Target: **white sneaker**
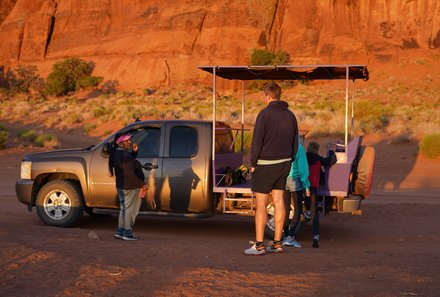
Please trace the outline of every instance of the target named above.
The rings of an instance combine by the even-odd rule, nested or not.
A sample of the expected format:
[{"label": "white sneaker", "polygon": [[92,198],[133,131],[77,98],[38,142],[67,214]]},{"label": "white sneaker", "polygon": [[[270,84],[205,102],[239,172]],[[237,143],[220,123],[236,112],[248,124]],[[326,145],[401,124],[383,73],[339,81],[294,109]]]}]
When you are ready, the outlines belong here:
[{"label": "white sneaker", "polygon": [[266,252],[265,247],[266,246],[262,245],[257,248],[255,242],[251,247],[243,251],[247,255],[264,255]]},{"label": "white sneaker", "polygon": [[304,217],[309,220],[310,220],[312,216],[311,217],[311,212],[312,211],[308,210],[304,213]]},{"label": "white sneaker", "polygon": [[301,248],[303,246],[292,237],[288,236],[283,242],[283,245],[289,246],[297,248]]}]

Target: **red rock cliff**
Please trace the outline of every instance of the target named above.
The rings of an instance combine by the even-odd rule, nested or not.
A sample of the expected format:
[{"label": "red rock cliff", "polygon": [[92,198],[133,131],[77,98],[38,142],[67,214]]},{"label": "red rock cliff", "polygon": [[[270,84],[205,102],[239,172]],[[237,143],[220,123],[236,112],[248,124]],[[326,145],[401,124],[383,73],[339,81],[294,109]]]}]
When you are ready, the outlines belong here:
[{"label": "red rock cliff", "polygon": [[196,66],[217,64],[240,65],[249,63],[249,53],[255,48],[288,51],[294,63],[369,63],[375,61],[392,61],[406,53],[425,55],[439,53],[440,43],[440,1],[436,0],[278,0],[224,0],[212,1],[178,0],[174,1],[120,0],[4,0],[0,12],[0,65],[14,65],[18,63],[35,63],[43,74],[47,74],[55,61],[70,56],[75,56],[96,62],[95,74],[119,81],[121,85],[128,88],[191,82],[207,77]]}]

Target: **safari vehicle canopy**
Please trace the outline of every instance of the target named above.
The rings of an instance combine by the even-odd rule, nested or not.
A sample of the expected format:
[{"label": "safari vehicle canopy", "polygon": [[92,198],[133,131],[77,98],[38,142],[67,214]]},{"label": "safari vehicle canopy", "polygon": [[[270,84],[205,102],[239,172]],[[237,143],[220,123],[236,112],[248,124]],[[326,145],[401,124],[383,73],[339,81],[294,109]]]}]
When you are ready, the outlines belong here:
[{"label": "safari vehicle canopy", "polygon": [[[369,80],[369,73],[366,65],[348,65],[291,65],[269,66],[199,66],[200,69],[212,74],[213,94],[213,111],[212,122],[216,123],[216,104],[217,94],[216,81],[218,77],[230,80],[237,80],[242,81],[242,101],[241,124],[242,142],[244,133],[244,95],[245,81],[254,80],[298,80],[302,81],[319,80],[345,80],[346,84],[345,101],[345,135],[343,143],[335,143],[335,149],[337,153],[338,163],[325,171],[327,184],[319,189],[318,194],[325,196],[334,196],[333,207],[338,203],[338,211],[345,212],[358,210],[360,206],[360,199],[368,196],[371,184],[371,180],[374,161],[374,149],[368,153],[369,157],[362,169],[362,175],[358,171],[365,149],[361,149],[362,137],[353,135],[354,127],[355,81],[360,79],[365,81]],[[222,184],[225,166],[233,168],[243,162],[243,142],[241,155],[235,152],[227,156],[215,153],[214,148],[212,152],[214,192],[223,194],[223,211],[226,212],[226,200],[245,200],[251,203],[251,210],[253,210],[253,195],[250,189],[250,181],[242,185],[228,186]],[[216,127],[213,123],[213,143],[215,143]],[[241,198],[241,194],[251,194],[251,198]],[[360,198],[353,199],[349,194],[358,194]],[[350,81],[352,82],[351,101],[350,106]],[[351,141],[349,142],[349,129],[350,131]],[[327,199],[323,199],[324,207]],[[230,163],[225,163],[226,159]],[[356,180],[358,185],[356,190]]]}]

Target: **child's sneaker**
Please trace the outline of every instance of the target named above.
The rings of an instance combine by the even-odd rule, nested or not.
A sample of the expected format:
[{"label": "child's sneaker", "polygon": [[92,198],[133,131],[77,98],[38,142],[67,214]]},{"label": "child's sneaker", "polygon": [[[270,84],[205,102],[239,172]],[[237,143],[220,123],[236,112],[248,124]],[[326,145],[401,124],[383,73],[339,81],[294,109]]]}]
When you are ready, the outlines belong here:
[{"label": "child's sneaker", "polygon": [[320,242],[320,237],[319,235],[315,235],[313,238],[313,248],[319,248]]},{"label": "child's sneaker", "polygon": [[266,247],[266,251],[270,253],[280,253],[284,252],[284,249],[282,247],[282,242],[280,241],[270,241]]},{"label": "child's sneaker", "polygon": [[311,217],[311,212],[312,211],[308,210],[304,213],[304,217],[309,220],[310,220],[312,216]]},{"label": "child's sneaker", "polygon": [[115,233],[114,237],[117,239],[122,239],[123,237],[124,236],[118,233]]},{"label": "child's sneaker", "polygon": [[292,237],[290,236],[286,236],[285,238],[284,236],[283,245],[288,245],[289,242],[292,241]]},{"label": "child's sneaker", "polygon": [[254,244],[249,248],[243,251],[247,255],[264,255],[266,252],[264,244],[257,245],[256,243],[252,243]]},{"label": "child's sneaker", "polygon": [[287,236],[285,240],[284,239],[283,245],[288,246],[294,247],[296,248],[300,248],[303,246],[298,242],[296,241],[294,237]]}]

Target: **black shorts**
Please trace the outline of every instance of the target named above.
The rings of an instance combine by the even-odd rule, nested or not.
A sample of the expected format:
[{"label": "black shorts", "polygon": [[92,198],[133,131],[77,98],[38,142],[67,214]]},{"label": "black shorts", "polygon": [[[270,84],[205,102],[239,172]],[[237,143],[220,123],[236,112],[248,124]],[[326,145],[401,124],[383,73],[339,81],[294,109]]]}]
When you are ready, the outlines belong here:
[{"label": "black shorts", "polygon": [[251,188],[253,192],[268,194],[273,190],[286,190],[286,180],[291,168],[291,161],[287,161],[282,163],[269,165],[258,165],[252,173],[252,186]]}]

